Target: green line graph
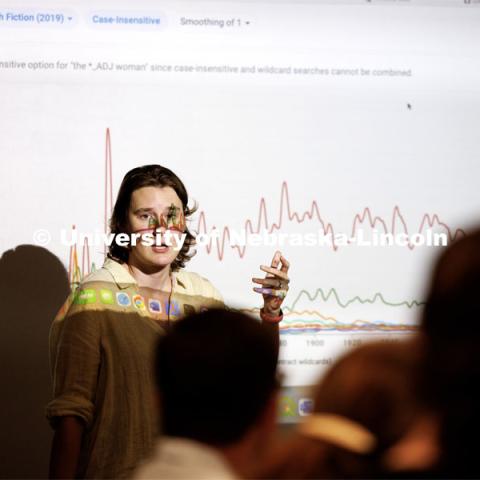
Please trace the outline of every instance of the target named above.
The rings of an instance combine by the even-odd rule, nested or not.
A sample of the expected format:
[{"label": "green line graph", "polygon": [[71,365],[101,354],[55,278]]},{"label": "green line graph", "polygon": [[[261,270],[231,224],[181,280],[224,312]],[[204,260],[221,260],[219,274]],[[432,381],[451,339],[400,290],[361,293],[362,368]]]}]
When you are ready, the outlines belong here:
[{"label": "green line graph", "polygon": [[387,300],[381,292],[377,292],[371,298],[363,298],[359,296],[355,296],[343,302],[336,289],[332,288],[327,291],[319,287],[312,296],[309,291],[302,289],[290,306],[285,306],[283,310],[293,312],[303,296],[307,297],[309,301],[313,302],[319,299],[326,302],[333,298],[340,307],[345,309],[356,303],[363,304],[374,304],[378,302],[390,307],[406,307],[410,309],[423,306],[426,303],[416,300],[405,300],[396,302]]}]

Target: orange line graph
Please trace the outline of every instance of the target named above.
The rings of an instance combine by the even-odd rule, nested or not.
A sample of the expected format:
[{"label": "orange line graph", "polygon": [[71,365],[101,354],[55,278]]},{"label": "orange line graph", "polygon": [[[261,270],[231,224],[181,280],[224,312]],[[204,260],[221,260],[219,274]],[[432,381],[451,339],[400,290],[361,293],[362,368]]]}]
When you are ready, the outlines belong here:
[{"label": "orange line graph", "polygon": [[[284,314],[284,320],[279,324],[280,333],[302,333],[325,331],[354,331],[363,332],[374,331],[397,332],[413,332],[418,330],[418,326],[400,323],[372,321],[357,319],[345,322],[339,321],[336,317],[324,315],[318,311],[303,310],[305,311],[289,311]],[[253,308],[249,309],[243,308],[239,311],[257,316],[260,310],[259,308]],[[318,317],[314,319],[307,320],[304,318],[307,314],[308,317]]]}]

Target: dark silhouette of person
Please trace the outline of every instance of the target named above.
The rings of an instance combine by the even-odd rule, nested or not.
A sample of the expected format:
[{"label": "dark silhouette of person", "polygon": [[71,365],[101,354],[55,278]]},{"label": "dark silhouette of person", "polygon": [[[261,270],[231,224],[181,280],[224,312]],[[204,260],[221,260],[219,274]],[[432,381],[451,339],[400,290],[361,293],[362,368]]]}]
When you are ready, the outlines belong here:
[{"label": "dark silhouette of person", "polygon": [[477,386],[480,382],[480,363],[479,358],[480,342],[480,229],[469,233],[464,237],[450,245],[442,254],[435,265],[422,321],[421,328],[425,338],[426,352],[422,383],[427,401],[440,417],[440,435],[441,459],[437,468],[439,475],[445,478],[480,478],[480,464],[478,460],[478,433],[480,425],[480,390]]},{"label": "dark silhouette of person", "polygon": [[7,251],[0,257],[0,303],[2,307],[0,326],[0,366],[2,391],[0,403],[0,478],[48,478],[49,451],[52,435],[51,429],[45,419],[45,405],[51,399],[52,391],[49,364],[48,336],[51,323],[70,290],[67,273],[61,261],[49,251],[43,248],[31,245],[21,245]]}]

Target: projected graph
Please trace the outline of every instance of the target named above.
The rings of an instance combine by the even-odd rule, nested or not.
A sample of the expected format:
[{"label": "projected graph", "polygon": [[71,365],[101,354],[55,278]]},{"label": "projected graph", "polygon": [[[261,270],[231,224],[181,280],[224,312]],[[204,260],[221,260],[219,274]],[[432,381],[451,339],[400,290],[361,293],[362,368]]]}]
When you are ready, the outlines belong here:
[{"label": "projected graph", "polygon": [[[278,202],[276,207],[268,206],[266,198],[260,197],[257,214],[250,218],[244,219],[241,226],[246,231],[246,237],[265,231],[269,233],[281,232],[287,227],[309,222],[326,235],[332,235],[331,249],[335,252],[341,247],[335,240],[337,231],[333,222],[326,219],[321,210],[316,200],[312,200],[306,209],[293,209],[287,181],[281,184]],[[386,219],[373,213],[371,208],[366,207],[360,212],[355,214],[351,223],[350,237],[355,237],[360,229],[367,229],[378,231],[385,234],[393,234],[402,233],[409,235],[414,233],[423,234],[429,229],[436,229],[446,234],[450,242],[466,234],[462,229],[453,229],[435,213],[431,214],[427,213],[423,214],[417,228],[408,227],[408,223],[399,206],[394,206],[390,218]],[[248,246],[231,245],[232,230],[231,226],[223,226],[219,228],[215,225],[209,225],[206,212],[200,211],[196,224],[191,228],[198,234],[205,234],[210,235],[215,230],[218,234],[210,241],[204,247],[208,254],[216,256],[218,261],[223,261],[228,251],[234,251],[238,258],[243,259],[247,253]],[[78,285],[82,278],[96,268],[95,263],[91,261],[91,247],[87,240],[70,248],[69,261],[69,276],[72,286]],[[113,172],[111,129],[107,128],[105,134],[104,167],[104,232],[108,233],[108,223],[113,206],[113,190],[112,186]],[[411,243],[407,243],[406,248],[412,250],[416,247]],[[382,300],[381,295],[377,294],[376,300]],[[321,296],[323,292],[317,291],[317,295]],[[335,292],[331,291],[329,295],[335,296]],[[294,302],[292,309],[296,308]]]}]

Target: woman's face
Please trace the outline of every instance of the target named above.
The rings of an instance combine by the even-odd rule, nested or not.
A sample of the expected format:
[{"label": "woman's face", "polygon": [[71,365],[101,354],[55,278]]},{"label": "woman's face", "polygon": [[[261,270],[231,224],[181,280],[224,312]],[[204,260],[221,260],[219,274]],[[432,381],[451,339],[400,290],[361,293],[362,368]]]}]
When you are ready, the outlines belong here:
[{"label": "woman's face", "polygon": [[[128,220],[130,233],[150,233],[154,231],[165,233],[167,229],[173,234],[179,235],[183,233],[177,227],[179,219],[184,220],[182,202],[172,187],[162,187],[148,186],[137,189],[132,193],[128,215]],[[171,246],[165,245],[166,241],[164,236],[156,238],[158,245],[147,246],[142,244],[141,239],[137,239],[137,244],[131,248],[128,263],[135,263],[143,266],[147,269],[155,268],[162,268],[170,265],[178,255],[179,250],[175,248],[175,235],[171,235]]]}]

